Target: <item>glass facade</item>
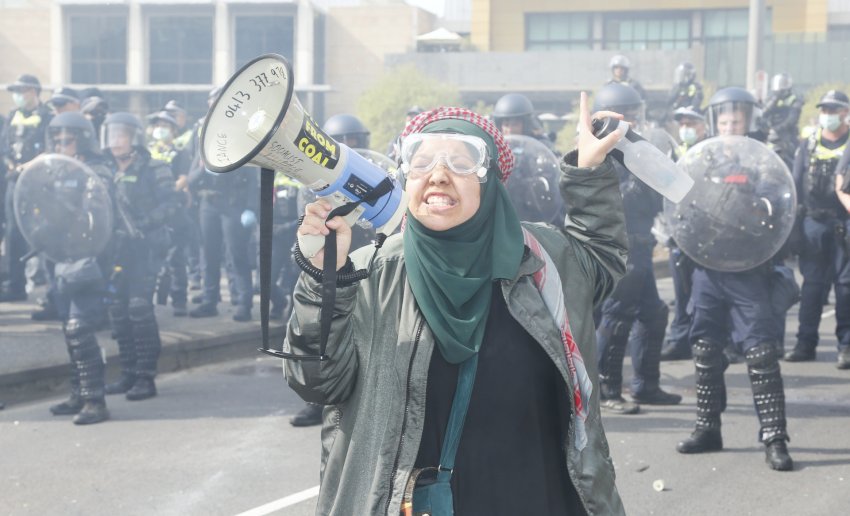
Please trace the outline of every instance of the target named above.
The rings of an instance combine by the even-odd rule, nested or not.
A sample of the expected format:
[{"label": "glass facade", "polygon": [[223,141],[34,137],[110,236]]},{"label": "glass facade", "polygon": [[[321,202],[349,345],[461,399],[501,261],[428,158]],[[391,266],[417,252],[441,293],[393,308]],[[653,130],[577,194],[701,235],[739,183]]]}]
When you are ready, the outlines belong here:
[{"label": "glass facade", "polygon": [[282,55],[292,62],[294,55],[295,21],[293,16],[240,16],[235,17],[235,64],[237,68],[251,59],[265,53],[276,53]]},{"label": "glass facade", "polygon": [[604,37],[603,48],[608,49],[629,50],[666,49],[686,49],[691,47],[691,19],[687,13],[618,13],[604,16]]},{"label": "glass facade", "polygon": [[149,21],[149,83],[154,84],[174,84],[178,83],[195,84],[208,84],[212,82],[213,48],[213,17],[204,15],[196,16],[150,16]]},{"label": "glass facade", "polygon": [[527,51],[564,50],[592,49],[592,18],[590,14],[538,13],[532,14],[526,14],[526,39],[525,46]]},{"label": "glass facade", "polygon": [[127,19],[125,15],[80,15],[69,15],[68,22],[70,49],[70,78],[72,83],[85,84],[126,84],[127,66]]}]

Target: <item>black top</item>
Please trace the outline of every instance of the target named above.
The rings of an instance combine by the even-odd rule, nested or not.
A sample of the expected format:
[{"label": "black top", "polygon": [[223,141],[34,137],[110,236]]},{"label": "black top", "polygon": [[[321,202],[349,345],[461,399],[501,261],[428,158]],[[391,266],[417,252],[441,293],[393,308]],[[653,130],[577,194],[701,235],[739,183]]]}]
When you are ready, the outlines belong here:
[{"label": "black top", "polygon": [[[545,515],[572,515],[585,514],[568,474],[565,456],[570,409],[565,383],[553,362],[544,351],[510,314],[497,283],[493,291],[492,303],[481,348],[475,381],[451,480],[455,510],[458,516],[481,515],[495,516],[524,514]],[[442,443],[457,384],[458,366],[448,363],[436,347],[429,366],[424,430],[415,468],[438,466]]]}]

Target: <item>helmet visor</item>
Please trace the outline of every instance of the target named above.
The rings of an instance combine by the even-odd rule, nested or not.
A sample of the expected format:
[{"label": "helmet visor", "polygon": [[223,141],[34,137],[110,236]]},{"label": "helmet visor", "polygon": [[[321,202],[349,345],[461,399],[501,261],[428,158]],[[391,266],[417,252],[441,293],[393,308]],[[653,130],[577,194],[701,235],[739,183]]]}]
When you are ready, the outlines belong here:
[{"label": "helmet visor", "polygon": [[112,123],[106,124],[102,127],[101,142],[102,148],[119,149],[130,149],[136,146],[143,146],[143,138],[141,130],[137,127],[129,124],[119,123]]},{"label": "helmet visor", "polygon": [[402,172],[409,179],[416,179],[426,176],[441,162],[456,175],[465,176],[474,175],[480,183],[486,182],[486,175],[490,159],[486,143],[482,138],[474,136],[449,133],[414,133],[404,138],[401,147]]}]

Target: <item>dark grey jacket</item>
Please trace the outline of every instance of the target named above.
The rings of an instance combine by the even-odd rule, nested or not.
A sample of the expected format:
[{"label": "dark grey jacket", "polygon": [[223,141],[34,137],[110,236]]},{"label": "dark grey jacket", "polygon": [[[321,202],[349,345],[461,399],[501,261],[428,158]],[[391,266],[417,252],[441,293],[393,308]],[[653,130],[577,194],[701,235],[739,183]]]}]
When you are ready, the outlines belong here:
[{"label": "dark grey jacket", "polygon": [[[389,238],[376,257],[371,275],[359,284],[339,289],[327,352],[331,359],[325,362],[285,361],[285,375],[290,386],[306,401],[326,405],[322,435],[322,479],[316,514],[341,515],[399,515],[403,491],[418,452],[424,421],[427,374],[435,340],[415,302],[405,274],[402,238],[398,234]],[[626,239],[618,178],[610,160],[591,170],[562,164],[561,190],[570,209],[565,230],[542,224],[524,224],[548,252],[562,279],[566,306],[572,331],[594,384],[587,422],[588,444],[580,453],[574,446],[575,416],[571,418],[570,433],[563,445],[568,472],[589,515],[622,515],[624,511],[614,483],[614,471],[599,412],[593,307],[610,292],[625,269]],[[527,251],[515,280],[501,282],[501,290],[512,315],[550,356],[573,393],[560,333],[530,276],[542,266],[542,261]],[[301,354],[318,353],[321,285],[302,273],[295,290],[295,309],[287,331],[285,350]],[[352,255],[356,267],[364,267],[372,251],[367,248]],[[570,393],[571,413],[576,413]]]}]

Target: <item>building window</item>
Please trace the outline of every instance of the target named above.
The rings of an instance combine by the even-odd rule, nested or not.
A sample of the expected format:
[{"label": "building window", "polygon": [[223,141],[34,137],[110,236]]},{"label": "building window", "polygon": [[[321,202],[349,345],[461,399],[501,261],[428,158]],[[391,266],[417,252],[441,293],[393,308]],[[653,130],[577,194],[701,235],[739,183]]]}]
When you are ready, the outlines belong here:
[{"label": "building window", "polygon": [[604,21],[604,49],[634,50],[659,49],[688,49],[691,44],[691,26],[690,18],[687,14],[675,13],[655,13],[651,14],[643,13],[619,13],[611,15],[606,15]]},{"label": "building window", "polygon": [[592,19],[590,14],[538,13],[526,14],[526,38],[525,47],[527,51],[592,49]]},{"label": "building window", "polygon": [[237,68],[253,58],[265,53],[276,53],[282,55],[292,62],[294,55],[294,18],[290,16],[255,16],[236,16],[235,21],[235,64]]},{"label": "building window", "polygon": [[208,84],[212,82],[213,19],[209,16],[150,16],[149,21],[149,83],[154,84]]},{"label": "building window", "polygon": [[70,15],[69,19],[70,53],[70,74],[72,83],[91,84],[126,84],[127,50],[127,18],[123,15]]},{"label": "building window", "polygon": [[709,39],[719,39],[746,38],[748,33],[748,11],[745,9],[731,9],[727,10],[714,10],[704,12],[703,21],[703,30],[704,38]]}]

